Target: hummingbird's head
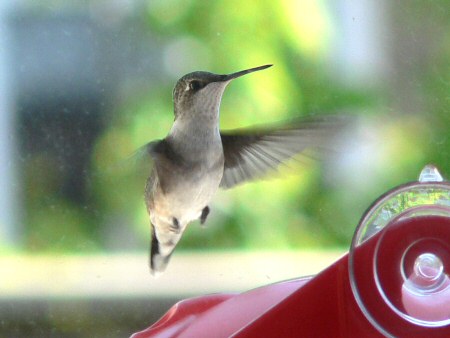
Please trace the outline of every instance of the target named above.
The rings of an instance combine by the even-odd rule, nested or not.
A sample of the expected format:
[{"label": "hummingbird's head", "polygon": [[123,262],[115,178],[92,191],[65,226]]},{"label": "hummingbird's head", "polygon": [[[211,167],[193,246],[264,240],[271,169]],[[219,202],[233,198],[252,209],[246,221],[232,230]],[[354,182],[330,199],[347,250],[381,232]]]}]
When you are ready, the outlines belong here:
[{"label": "hummingbird's head", "polygon": [[232,80],[243,75],[256,71],[265,69],[273,65],[265,65],[258,67],[249,69],[226,75],[221,75],[202,71],[198,71],[187,74],[180,78],[176,84],[173,91],[173,97],[175,112],[175,119],[184,114],[196,115],[199,114],[217,116],[222,95],[228,83]]}]

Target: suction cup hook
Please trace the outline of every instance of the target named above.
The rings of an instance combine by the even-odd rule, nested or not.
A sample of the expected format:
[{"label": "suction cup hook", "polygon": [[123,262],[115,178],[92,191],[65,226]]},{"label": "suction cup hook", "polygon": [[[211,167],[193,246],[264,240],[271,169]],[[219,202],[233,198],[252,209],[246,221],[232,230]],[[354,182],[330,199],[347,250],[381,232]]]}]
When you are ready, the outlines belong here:
[{"label": "suction cup hook", "polygon": [[368,320],[382,333],[387,336],[410,336],[413,332],[415,337],[428,337],[435,334],[450,336],[450,182],[445,182],[436,167],[429,165],[422,170],[418,181],[395,188],[378,199],[362,218],[356,230],[352,243],[349,256],[349,271],[352,290],[357,303]]}]

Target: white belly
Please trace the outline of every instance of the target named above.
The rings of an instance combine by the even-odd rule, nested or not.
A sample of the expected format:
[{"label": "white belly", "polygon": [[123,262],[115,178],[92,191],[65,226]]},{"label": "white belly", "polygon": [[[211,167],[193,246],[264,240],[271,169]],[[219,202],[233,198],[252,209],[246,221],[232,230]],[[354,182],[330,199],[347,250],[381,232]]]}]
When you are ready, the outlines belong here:
[{"label": "white belly", "polygon": [[188,179],[180,184],[177,188],[166,196],[166,200],[171,206],[171,214],[179,220],[180,224],[188,223],[199,218],[202,210],[209,204],[214,195],[217,191],[222,177],[222,172],[216,172],[205,172],[197,175],[190,180]]},{"label": "white belly", "polygon": [[[163,193],[157,186],[154,197],[153,213],[151,210],[151,216],[170,223],[175,217],[183,229],[190,222],[199,218],[203,209],[207,206],[218,189],[223,175],[223,150],[218,125],[213,127],[201,125],[205,121],[197,120],[191,124],[186,124],[177,120],[174,124],[170,133],[170,141],[178,153],[184,154],[185,167],[181,171],[166,174],[171,175],[170,180],[170,188]],[[185,164],[191,162],[191,166]]]},{"label": "white belly", "polygon": [[170,191],[163,193],[161,189],[156,188],[150,213],[152,224],[159,224],[164,223],[169,224],[173,224],[173,218],[177,219],[180,225],[183,230],[191,221],[199,219],[203,208],[207,206],[217,191],[222,177],[223,171],[222,167],[218,167],[213,170],[210,168],[203,168],[181,178],[176,178],[177,184],[171,187]]}]

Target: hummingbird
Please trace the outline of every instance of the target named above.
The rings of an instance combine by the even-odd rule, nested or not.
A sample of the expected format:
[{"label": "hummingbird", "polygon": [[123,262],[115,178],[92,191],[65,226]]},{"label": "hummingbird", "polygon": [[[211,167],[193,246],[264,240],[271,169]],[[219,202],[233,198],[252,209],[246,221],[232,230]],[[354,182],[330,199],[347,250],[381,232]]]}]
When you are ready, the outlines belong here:
[{"label": "hummingbird", "polygon": [[153,141],[140,148],[139,152],[151,157],[153,165],[145,186],[145,203],[149,214],[151,230],[150,271],[152,275],[158,275],[165,270],[173,252],[189,223],[198,219],[202,225],[207,219],[210,209],[209,204],[219,188],[228,189],[241,183],[259,178],[276,169],[283,163],[308,148],[317,148],[326,147],[331,141],[339,124],[332,118],[317,117],[302,119],[300,122],[281,127],[250,128],[227,131],[221,131],[219,127],[219,110],[222,96],[227,86],[231,81],[244,75],[269,68],[270,64],[225,75],[221,75],[203,71],[196,71],[183,76],[177,82],[173,90],[174,122],[167,136],[163,139]]}]

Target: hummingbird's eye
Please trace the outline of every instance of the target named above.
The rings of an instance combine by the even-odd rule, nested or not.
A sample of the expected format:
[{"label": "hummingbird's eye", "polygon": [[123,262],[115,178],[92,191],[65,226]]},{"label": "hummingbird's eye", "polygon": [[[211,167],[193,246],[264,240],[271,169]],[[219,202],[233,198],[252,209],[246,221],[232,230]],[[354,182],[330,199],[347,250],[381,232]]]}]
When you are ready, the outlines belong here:
[{"label": "hummingbird's eye", "polygon": [[189,83],[189,89],[193,91],[197,91],[204,87],[206,85],[203,82],[195,80],[194,80]]}]

